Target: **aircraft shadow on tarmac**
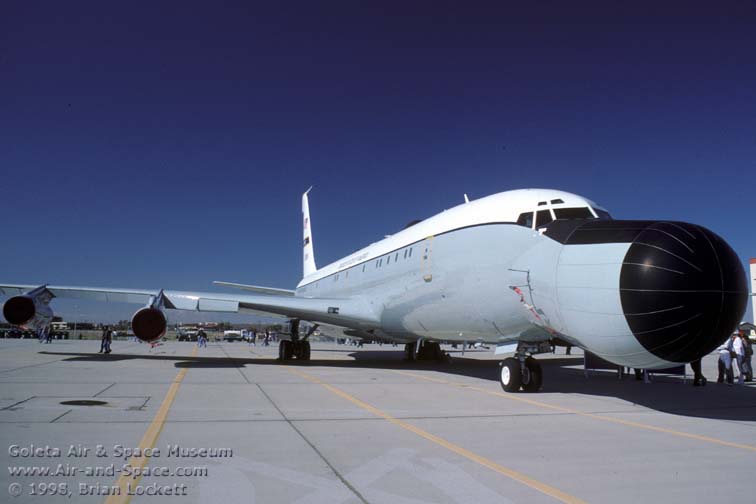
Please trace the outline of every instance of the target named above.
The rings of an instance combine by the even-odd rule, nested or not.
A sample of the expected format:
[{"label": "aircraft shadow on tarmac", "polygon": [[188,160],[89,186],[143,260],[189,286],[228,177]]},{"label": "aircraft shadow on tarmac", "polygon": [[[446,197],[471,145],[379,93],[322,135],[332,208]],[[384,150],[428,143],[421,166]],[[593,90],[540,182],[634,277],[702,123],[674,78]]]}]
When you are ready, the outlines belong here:
[{"label": "aircraft shadow on tarmac", "polygon": [[[544,372],[544,393],[568,394],[614,398],[661,412],[683,416],[728,420],[753,421],[756,417],[756,389],[753,385],[741,386],[728,386],[714,382],[716,378],[711,375],[707,387],[693,387],[690,378],[684,386],[681,377],[657,376],[650,385],[636,380],[634,375],[626,375],[620,380],[615,372],[595,371],[586,379],[582,366],[583,356],[561,357],[539,359]],[[352,351],[349,355],[353,360],[318,359],[313,349],[313,360],[303,362],[291,361],[286,365],[301,367],[320,367],[397,370],[423,370],[498,382],[498,361],[474,359],[453,355],[451,362],[420,361],[408,362],[403,359],[404,352],[372,351],[368,350]],[[97,354],[66,352],[44,352],[40,354],[68,356],[63,362],[89,362],[139,360],[174,361],[175,368],[204,369],[238,368],[263,365],[280,365],[279,360],[272,358],[253,358],[186,356],[161,354]],[[520,394],[520,396],[538,400],[539,394]],[[445,380],[454,383],[454,376],[448,376]]]}]

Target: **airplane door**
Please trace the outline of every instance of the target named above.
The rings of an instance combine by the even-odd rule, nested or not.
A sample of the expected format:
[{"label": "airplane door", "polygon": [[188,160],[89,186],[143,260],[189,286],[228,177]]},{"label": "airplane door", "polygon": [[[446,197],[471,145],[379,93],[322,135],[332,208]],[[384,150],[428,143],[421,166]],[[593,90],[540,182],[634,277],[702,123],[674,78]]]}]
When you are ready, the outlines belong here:
[{"label": "airplane door", "polygon": [[426,282],[432,282],[432,246],[433,236],[431,236],[426,238],[423,244],[422,268],[423,280]]}]

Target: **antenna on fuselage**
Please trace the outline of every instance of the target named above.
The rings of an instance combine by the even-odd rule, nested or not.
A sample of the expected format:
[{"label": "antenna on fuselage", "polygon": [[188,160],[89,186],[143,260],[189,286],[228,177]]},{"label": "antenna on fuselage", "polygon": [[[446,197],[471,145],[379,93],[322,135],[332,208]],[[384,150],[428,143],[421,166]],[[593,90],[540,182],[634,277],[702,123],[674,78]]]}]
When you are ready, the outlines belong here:
[{"label": "antenna on fuselage", "polygon": [[465,193],[464,192],[464,197],[465,203],[469,203],[469,199],[467,194]]}]

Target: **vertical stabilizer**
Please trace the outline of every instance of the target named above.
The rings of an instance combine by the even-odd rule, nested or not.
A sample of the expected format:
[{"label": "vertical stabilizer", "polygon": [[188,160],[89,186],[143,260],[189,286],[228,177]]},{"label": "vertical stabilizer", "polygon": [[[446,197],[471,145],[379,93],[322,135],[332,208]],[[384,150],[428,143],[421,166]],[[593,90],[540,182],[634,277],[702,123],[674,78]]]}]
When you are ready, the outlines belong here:
[{"label": "vertical stabilizer", "polygon": [[302,196],[303,230],[303,276],[305,277],[317,271],[317,268],[315,262],[312,238],[310,216],[308,198],[308,194],[312,188],[311,186]]},{"label": "vertical stabilizer", "polygon": [[751,258],[750,261],[751,292],[751,299],[753,319],[753,323],[756,324],[756,258]]}]

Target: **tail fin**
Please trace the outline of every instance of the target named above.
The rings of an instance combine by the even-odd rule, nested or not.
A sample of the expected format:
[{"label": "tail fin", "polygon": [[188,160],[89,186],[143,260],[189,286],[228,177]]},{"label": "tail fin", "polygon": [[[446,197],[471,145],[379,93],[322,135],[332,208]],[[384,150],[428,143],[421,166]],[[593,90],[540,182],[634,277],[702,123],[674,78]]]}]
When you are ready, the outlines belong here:
[{"label": "tail fin", "polygon": [[312,188],[311,186],[302,196],[303,230],[303,276],[305,277],[317,271],[317,268],[315,262],[312,238],[310,218],[308,198],[308,194]]}]

